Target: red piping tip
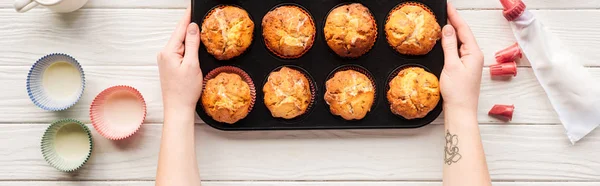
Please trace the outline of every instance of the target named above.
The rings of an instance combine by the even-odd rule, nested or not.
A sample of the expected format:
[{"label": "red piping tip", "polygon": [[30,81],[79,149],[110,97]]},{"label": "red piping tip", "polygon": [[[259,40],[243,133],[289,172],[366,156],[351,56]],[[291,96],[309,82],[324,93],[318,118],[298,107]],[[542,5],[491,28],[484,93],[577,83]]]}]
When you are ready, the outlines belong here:
[{"label": "red piping tip", "polygon": [[490,66],[490,72],[492,77],[499,76],[504,76],[511,75],[516,76],[517,74],[517,66],[515,62],[513,60],[513,62],[497,64]]},{"label": "red piping tip", "polygon": [[515,61],[516,60],[522,58],[522,52],[517,42],[509,47],[499,51],[495,54],[496,61],[499,63],[503,63]]},{"label": "red piping tip", "polygon": [[502,119],[506,121],[511,121],[513,116],[514,108],[515,108],[514,105],[499,105],[497,104],[493,106],[493,108],[489,111],[488,115],[498,117],[496,118]]},{"label": "red piping tip", "polygon": [[519,0],[500,0],[502,5],[505,8],[503,9],[507,9],[514,6],[515,5],[517,1],[521,1]]},{"label": "red piping tip", "polygon": [[503,13],[505,18],[509,21],[512,21],[517,18],[523,13],[526,8],[526,5],[520,0],[500,0],[501,4],[503,5],[504,9]]}]

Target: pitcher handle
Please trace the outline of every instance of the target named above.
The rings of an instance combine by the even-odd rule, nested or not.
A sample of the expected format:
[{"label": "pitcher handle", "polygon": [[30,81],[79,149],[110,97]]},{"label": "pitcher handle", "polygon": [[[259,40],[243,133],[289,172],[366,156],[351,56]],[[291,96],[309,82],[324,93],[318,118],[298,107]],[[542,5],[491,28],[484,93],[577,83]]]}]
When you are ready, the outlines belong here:
[{"label": "pitcher handle", "polygon": [[15,0],[14,6],[16,11],[20,13],[22,13],[28,11],[33,8],[37,6],[38,4],[36,1],[32,0]]}]

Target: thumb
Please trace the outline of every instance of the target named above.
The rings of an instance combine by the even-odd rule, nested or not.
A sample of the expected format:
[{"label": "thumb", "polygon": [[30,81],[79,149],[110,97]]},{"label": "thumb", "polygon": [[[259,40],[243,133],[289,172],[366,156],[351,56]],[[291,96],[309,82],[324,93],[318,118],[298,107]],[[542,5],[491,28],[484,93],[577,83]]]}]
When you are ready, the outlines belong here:
[{"label": "thumb", "polygon": [[456,32],[453,26],[451,25],[448,25],[444,26],[442,31],[443,35],[442,41],[442,45],[444,53],[445,61],[445,66],[448,65],[456,65],[457,63],[461,63],[460,58],[458,52],[458,45],[457,41]]},{"label": "thumb", "polygon": [[198,53],[200,42],[199,30],[199,26],[195,23],[192,23],[188,25],[186,33],[185,42],[185,50],[183,63],[198,63]]}]

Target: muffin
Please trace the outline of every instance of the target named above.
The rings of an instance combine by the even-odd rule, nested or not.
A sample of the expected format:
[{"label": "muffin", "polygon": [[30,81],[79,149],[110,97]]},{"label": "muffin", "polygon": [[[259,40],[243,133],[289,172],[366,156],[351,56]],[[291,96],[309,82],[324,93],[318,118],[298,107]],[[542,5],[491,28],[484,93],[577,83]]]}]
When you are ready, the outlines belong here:
[{"label": "muffin", "polygon": [[419,3],[413,2],[400,5],[391,11],[385,25],[385,31],[387,40],[390,46],[400,53],[410,55],[424,55],[430,52],[436,43],[441,37],[441,29],[430,9]]},{"label": "muffin", "polygon": [[372,81],[365,74],[352,70],[341,71],[336,72],[333,77],[326,82],[325,102],[330,106],[330,110],[333,115],[337,115],[347,120],[359,120],[365,117],[372,107],[375,97],[375,89]]},{"label": "muffin", "polygon": [[332,10],[327,17],[324,29],[325,38],[328,45],[335,53],[342,57],[350,57],[354,58],[362,55],[369,51],[375,43],[377,36],[377,26],[374,18],[368,8],[359,3],[353,3],[346,5],[340,6]]},{"label": "muffin", "polygon": [[254,24],[248,14],[245,10],[235,6],[219,6],[210,11],[204,20],[201,27],[201,40],[209,53],[219,60],[228,60],[240,55],[249,47],[252,42],[253,38]]},{"label": "muffin", "polygon": [[217,121],[220,122],[232,124],[246,117],[250,111],[253,103],[252,98],[251,89],[247,82],[244,81],[240,75],[233,73],[225,72],[221,72],[213,78],[206,81],[205,87],[201,97],[203,107],[207,114]]},{"label": "muffin", "polygon": [[288,119],[292,119],[305,113],[312,101],[312,91],[311,93],[310,83],[304,74],[297,70],[286,67],[282,67],[279,71],[273,72],[269,75],[268,80],[263,88],[265,104],[270,111],[273,117]]},{"label": "muffin", "polygon": [[389,82],[389,89],[387,93],[387,98],[390,104],[390,108],[393,113],[401,116],[407,119],[415,119],[424,117],[437,106],[440,99],[439,83],[436,76],[419,67],[410,67],[402,70]]},{"label": "muffin", "polygon": [[315,34],[315,25],[311,16],[303,9],[297,6],[289,5],[284,6],[280,6],[269,12],[265,15],[262,21],[263,33],[264,40],[267,47],[270,51],[281,58],[290,59],[299,58],[311,48],[314,42]]}]

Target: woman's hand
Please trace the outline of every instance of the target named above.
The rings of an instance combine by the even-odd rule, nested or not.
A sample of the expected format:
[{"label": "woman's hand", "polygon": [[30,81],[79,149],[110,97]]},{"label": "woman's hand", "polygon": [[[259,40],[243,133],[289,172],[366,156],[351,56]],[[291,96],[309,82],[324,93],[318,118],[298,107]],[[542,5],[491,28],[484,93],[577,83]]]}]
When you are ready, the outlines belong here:
[{"label": "woman's hand", "polygon": [[199,64],[198,55],[200,40],[200,32],[197,23],[190,23],[190,9],[188,8],[183,18],[178,24],[168,43],[162,51],[158,53],[157,60],[160,76],[162,91],[163,101],[165,112],[171,108],[186,109],[190,108],[195,109],[196,104],[201,94],[203,77]]},{"label": "woman's hand", "polygon": [[442,42],[445,58],[445,64],[440,79],[441,92],[444,99],[444,110],[463,110],[475,114],[477,110],[482,72],[483,64],[483,55],[468,25],[458,14],[455,8],[449,2],[448,7],[448,17],[450,24],[445,26],[442,31]]}]

